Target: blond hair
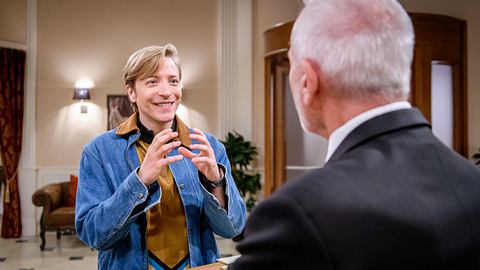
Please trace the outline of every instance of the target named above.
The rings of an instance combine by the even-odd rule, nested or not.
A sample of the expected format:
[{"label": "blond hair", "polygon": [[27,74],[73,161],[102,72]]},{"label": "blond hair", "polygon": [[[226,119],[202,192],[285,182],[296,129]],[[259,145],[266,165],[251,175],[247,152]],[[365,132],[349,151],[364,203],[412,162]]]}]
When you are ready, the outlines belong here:
[{"label": "blond hair", "polygon": [[[180,80],[182,74],[181,70],[180,61],[175,45],[168,44],[164,46],[149,46],[138,50],[129,57],[123,71],[125,85],[134,88],[136,79],[143,79],[152,76],[159,68],[163,64],[165,57],[171,58],[178,70]],[[136,104],[132,103],[133,110],[138,111]]]}]

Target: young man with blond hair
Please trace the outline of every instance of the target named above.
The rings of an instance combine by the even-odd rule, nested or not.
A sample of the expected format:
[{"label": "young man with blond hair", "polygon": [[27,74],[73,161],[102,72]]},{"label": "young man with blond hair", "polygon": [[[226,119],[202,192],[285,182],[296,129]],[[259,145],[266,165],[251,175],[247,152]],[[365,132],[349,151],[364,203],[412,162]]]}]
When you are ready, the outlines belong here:
[{"label": "young man with blond hair", "polygon": [[241,233],[245,223],[246,215],[245,205],[235,185],[224,146],[214,136],[195,128],[190,128],[176,114],[182,95],[181,83],[182,75],[176,48],[169,44],[165,46],[152,46],[141,49],[131,55],[124,69],[125,88],[136,113],[118,127],[99,136],[85,146],[81,160],[76,209],[76,227],[79,238],[89,246],[98,250],[98,269],[154,269],[158,270],[181,269],[212,263],[220,256],[214,237],[214,233],[229,239]]}]

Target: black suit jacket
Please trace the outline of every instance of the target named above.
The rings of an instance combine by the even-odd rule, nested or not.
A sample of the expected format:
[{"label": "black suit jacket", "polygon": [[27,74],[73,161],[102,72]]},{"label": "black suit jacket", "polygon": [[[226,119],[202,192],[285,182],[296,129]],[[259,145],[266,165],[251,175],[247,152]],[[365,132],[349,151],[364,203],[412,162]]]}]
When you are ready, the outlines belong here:
[{"label": "black suit jacket", "polygon": [[428,123],[417,109],[405,109],[378,116],[364,123],[349,134],[322,169],[315,170],[289,182],[253,210],[247,223],[244,239],[237,247],[242,257],[228,269],[403,269],[480,269],[480,169],[442,144],[432,133]]}]

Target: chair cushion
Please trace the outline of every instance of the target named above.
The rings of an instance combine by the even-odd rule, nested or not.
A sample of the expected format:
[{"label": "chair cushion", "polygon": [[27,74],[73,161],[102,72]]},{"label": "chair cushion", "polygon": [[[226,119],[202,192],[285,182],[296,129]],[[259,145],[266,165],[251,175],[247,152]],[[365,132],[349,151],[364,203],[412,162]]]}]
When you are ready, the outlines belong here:
[{"label": "chair cushion", "polygon": [[76,198],[76,194],[78,183],[78,177],[74,175],[70,175],[70,179],[69,190],[67,195],[66,204],[64,205],[71,207],[75,207]]},{"label": "chair cushion", "polygon": [[49,226],[58,226],[69,225],[74,224],[75,208],[73,207],[59,207],[50,213],[46,219],[46,224]]}]

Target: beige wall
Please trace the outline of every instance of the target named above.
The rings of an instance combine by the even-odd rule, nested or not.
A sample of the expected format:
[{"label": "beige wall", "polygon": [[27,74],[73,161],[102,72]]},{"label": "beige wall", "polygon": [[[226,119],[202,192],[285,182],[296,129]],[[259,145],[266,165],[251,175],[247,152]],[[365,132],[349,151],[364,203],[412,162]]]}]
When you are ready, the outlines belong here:
[{"label": "beige wall", "polygon": [[[217,67],[217,9],[215,0],[143,1],[138,4],[127,1],[104,0],[100,1],[38,0],[38,15],[37,116],[36,139],[37,167],[77,167],[82,145],[106,129],[106,94],[123,94],[121,71],[127,56],[137,48],[151,44],[175,43],[179,49],[183,62],[185,77],[184,105],[188,106],[189,122],[218,136],[217,115],[217,101],[210,98],[218,96],[216,71]],[[480,147],[480,122],[474,117],[480,114],[480,51],[475,49],[480,47],[480,17],[477,13],[480,8],[480,1],[472,0],[451,1],[447,0],[399,0],[408,11],[449,15],[468,21],[468,74],[469,150],[471,154]],[[253,141],[260,149],[262,160],[264,139],[264,94],[264,68],[263,57],[264,47],[263,32],[275,24],[295,19],[303,4],[297,0],[253,0],[253,114]],[[26,41],[26,1],[0,0],[0,40],[22,43]],[[78,105],[71,98],[74,82],[82,77],[88,77],[95,82],[88,115],[80,115]],[[166,7],[170,10],[164,14],[158,12]]]},{"label": "beige wall", "polygon": [[24,44],[26,43],[26,0],[13,1],[11,0],[0,0],[0,40],[5,41]]},{"label": "beige wall", "polygon": [[[123,94],[122,69],[129,55],[135,50],[148,45],[174,43],[177,47],[181,56],[184,76],[184,98],[182,102],[187,108],[186,120],[197,127],[213,133],[217,133],[217,75],[216,71],[217,55],[216,51],[217,41],[216,23],[217,13],[216,0],[166,0],[162,1],[150,0],[139,1],[97,0],[38,0],[37,105],[36,120],[37,144],[36,155],[38,167],[78,167],[82,146],[95,136],[106,130],[106,95],[111,94]],[[88,105],[88,114],[80,114],[78,104],[72,100],[73,89],[76,80],[84,77],[94,80],[95,86],[91,92],[92,98]]]}]

